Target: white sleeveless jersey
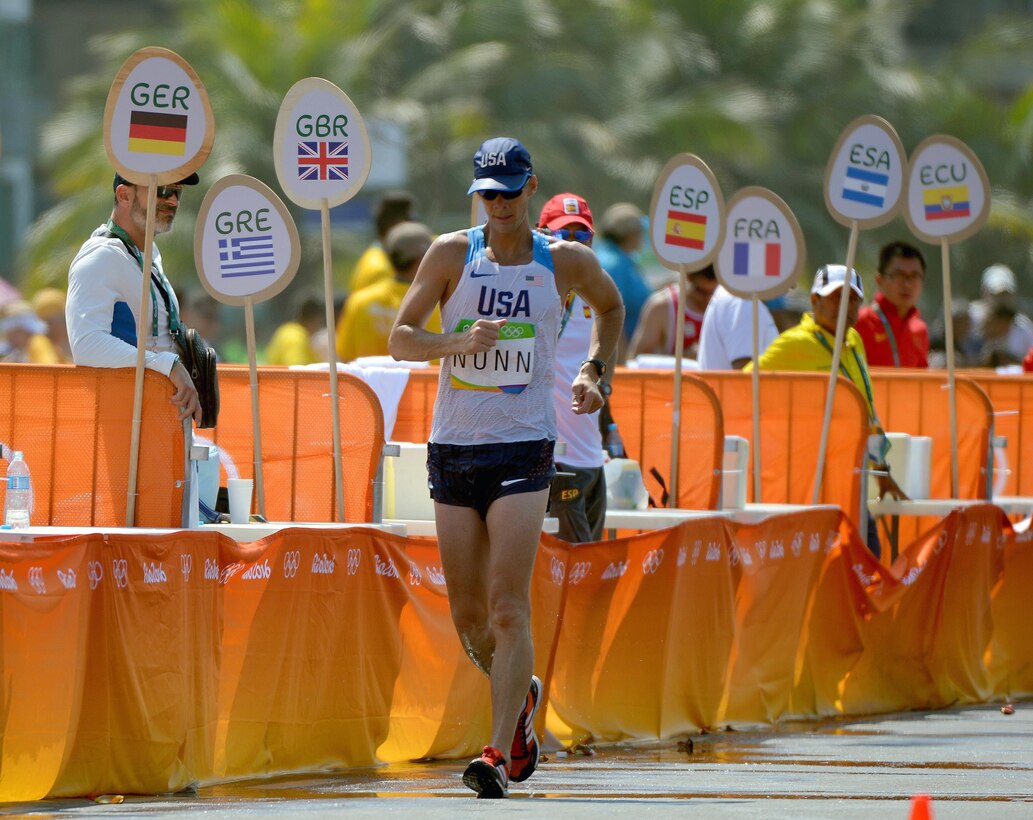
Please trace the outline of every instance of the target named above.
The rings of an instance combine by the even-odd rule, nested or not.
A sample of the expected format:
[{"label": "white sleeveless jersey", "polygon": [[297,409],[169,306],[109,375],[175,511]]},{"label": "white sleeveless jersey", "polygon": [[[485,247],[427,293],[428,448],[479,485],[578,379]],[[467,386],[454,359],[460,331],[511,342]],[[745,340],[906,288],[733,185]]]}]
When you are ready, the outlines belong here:
[{"label": "white sleeveless jersey", "polygon": [[602,447],[602,437],[599,428],[598,413],[576,414],[571,409],[571,386],[589,352],[593,322],[593,312],[580,296],[571,291],[564,301],[560,324],[561,328],[557,344],[554,383],[554,403],[556,408],[557,441],[566,444],[566,454],[556,456],[555,460],[565,465],[585,469],[593,469],[603,466]]},{"label": "white sleeveless jersey", "polygon": [[553,262],[547,239],[537,232],[533,233],[533,258],[527,265],[502,266],[486,257],[483,225],[467,230],[468,251],[459,283],[441,310],[443,332],[461,332],[479,319],[507,319],[495,348],[483,353],[443,357],[430,440],[436,443],[468,445],[557,438],[552,392],[555,352],[561,306],[555,280]]}]

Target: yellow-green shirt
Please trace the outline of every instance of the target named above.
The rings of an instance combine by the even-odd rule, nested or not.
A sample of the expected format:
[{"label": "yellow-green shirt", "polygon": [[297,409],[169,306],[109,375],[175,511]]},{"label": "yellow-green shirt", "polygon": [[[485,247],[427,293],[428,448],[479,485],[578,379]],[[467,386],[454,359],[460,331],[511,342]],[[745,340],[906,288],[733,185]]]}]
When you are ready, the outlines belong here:
[{"label": "yellow-green shirt", "polygon": [[375,283],[394,279],[395,272],[388,256],[379,244],[375,244],[367,248],[356,263],[349,281],[349,292],[353,294]]},{"label": "yellow-green shirt", "polygon": [[311,364],[317,361],[317,356],[312,347],[308,331],[299,322],[287,322],[277,329],[266,348],[266,363],[270,365],[281,365],[286,366]]},{"label": "yellow-green shirt", "polygon": [[[337,328],[337,351],[341,362],[351,361],[359,357],[388,355],[388,339],[403,299],[411,284],[393,278],[378,282],[349,296]],[[441,332],[440,313],[436,307],[426,325],[426,329],[433,332]]]},{"label": "yellow-green shirt", "polygon": [[[758,364],[761,371],[787,371],[830,372],[832,364],[832,352],[836,337],[819,326],[811,314],[805,313],[799,324],[779,335],[759,358]],[[841,373],[849,377],[866,401],[870,420],[876,419],[868,379],[868,369],[863,341],[856,330],[849,328],[846,334],[840,360]],[[748,372],[752,367],[752,361],[744,369]]]}]

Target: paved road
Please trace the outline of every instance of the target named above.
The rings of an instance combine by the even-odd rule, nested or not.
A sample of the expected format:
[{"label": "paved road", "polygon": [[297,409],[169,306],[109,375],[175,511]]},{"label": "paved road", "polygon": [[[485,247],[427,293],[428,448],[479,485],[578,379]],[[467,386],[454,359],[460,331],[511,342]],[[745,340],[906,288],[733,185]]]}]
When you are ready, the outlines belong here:
[{"label": "paved road", "polygon": [[255,815],[317,819],[326,817],[379,818],[387,815],[451,819],[457,811],[485,814],[499,811],[537,817],[659,816],[692,815],[709,818],[908,818],[913,794],[930,793],[935,818],[1033,818],[1033,702],[1017,703],[1014,716],[1002,715],[999,704],[860,720],[784,724],[770,731],[728,732],[693,737],[692,754],[673,743],[598,747],[593,756],[552,754],[530,781],[515,786],[508,804],[476,800],[460,781],[463,764],[457,761],[394,765],[372,770],[279,778],[201,788],[197,795],[168,798],[127,798],[120,805],[99,805],[86,801],[56,801],[0,807],[0,812],[36,816],[129,818],[167,816],[179,818],[241,818]]}]

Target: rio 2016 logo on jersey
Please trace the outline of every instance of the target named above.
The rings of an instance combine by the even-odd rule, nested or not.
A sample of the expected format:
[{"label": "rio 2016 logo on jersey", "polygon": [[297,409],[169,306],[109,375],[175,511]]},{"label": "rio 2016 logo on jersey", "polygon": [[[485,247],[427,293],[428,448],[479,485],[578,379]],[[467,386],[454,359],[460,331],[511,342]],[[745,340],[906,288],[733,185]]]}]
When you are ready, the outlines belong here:
[{"label": "rio 2016 logo on jersey", "polygon": [[[474,354],[453,354],[451,365],[451,386],[458,389],[513,393],[521,393],[530,382],[534,367],[535,324],[509,321],[499,329],[499,338],[495,346],[490,350]],[[455,332],[463,333],[477,320],[464,318],[456,325]]]}]

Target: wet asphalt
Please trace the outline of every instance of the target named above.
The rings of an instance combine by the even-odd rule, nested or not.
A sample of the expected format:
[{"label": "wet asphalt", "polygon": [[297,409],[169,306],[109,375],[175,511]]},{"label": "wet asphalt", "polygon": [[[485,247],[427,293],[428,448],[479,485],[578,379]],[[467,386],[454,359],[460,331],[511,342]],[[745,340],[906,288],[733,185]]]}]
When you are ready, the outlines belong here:
[{"label": "wet asphalt", "polygon": [[152,797],[124,795],[121,802],[62,800],[0,806],[0,813],[31,817],[196,818],[290,817],[314,820],[345,815],[351,818],[409,817],[452,818],[457,812],[567,818],[610,816],[694,816],[708,818],[912,818],[914,795],[928,794],[932,818],[1033,818],[1033,700],[1015,704],[1014,715],[1002,714],[1000,703],[860,719],[795,722],[749,731],[724,731],[665,742],[599,745],[575,753],[551,752],[530,781],[513,785],[509,801],[478,800],[460,781],[465,761],[441,761],[395,764],[372,769],[303,774],[204,786],[194,794]]}]

